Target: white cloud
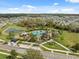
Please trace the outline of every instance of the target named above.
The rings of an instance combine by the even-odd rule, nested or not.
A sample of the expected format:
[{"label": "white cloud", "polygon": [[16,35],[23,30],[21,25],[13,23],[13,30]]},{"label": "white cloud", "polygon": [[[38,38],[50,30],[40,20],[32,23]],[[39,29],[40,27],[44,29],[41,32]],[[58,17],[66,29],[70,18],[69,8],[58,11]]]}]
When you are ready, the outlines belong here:
[{"label": "white cloud", "polygon": [[75,9],[77,8],[71,7],[67,7],[59,6],[55,6],[58,4],[54,3],[56,4],[52,6],[37,6],[27,5],[23,5],[19,7],[11,8],[0,9],[0,13],[79,13],[79,10],[78,12],[79,8]]},{"label": "white cloud", "polygon": [[71,14],[75,13],[79,13],[79,12],[77,12],[75,8],[71,7],[73,8],[65,7],[66,8],[60,7],[58,7],[60,8],[55,8],[54,10],[54,8],[48,12],[51,13],[67,13],[65,14],[71,13]]},{"label": "white cloud", "polygon": [[9,8],[1,10],[0,9],[0,13],[32,13],[32,11],[36,8],[34,6],[28,5],[22,5],[22,6],[14,8]]},{"label": "white cloud", "polygon": [[18,10],[18,8],[8,8],[8,10]]},{"label": "white cloud", "polygon": [[34,6],[30,5],[23,5],[22,7],[34,8],[36,8]]},{"label": "white cloud", "polygon": [[59,3],[55,3],[52,5],[56,6],[60,4]]},{"label": "white cloud", "polygon": [[65,9],[61,9],[61,11],[66,12],[71,12],[75,10],[72,8],[63,8]]},{"label": "white cloud", "polygon": [[78,3],[79,3],[79,0],[66,0],[67,2]]},{"label": "white cloud", "polygon": [[76,10],[73,8],[63,8],[59,10],[61,11],[59,12],[66,13],[75,13]]}]

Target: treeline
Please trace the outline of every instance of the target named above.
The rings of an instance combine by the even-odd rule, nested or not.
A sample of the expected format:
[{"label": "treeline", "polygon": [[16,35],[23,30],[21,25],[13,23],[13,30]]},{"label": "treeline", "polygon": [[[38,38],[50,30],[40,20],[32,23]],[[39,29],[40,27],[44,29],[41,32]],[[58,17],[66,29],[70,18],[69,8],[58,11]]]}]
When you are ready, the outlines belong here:
[{"label": "treeline", "polygon": [[54,25],[54,28],[62,30],[66,30],[66,31],[79,33],[79,27],[75,27],[77,26],[75,25],[69,24],[71,25],[61,26]]},{"label": "treeline", "polygon": [[67,31],[79,33],[79,26],[75,25],[76,24],[63,25],[60,24],[60,26],[58,23],[54,23],[53,20],[48,19],[50,20],[46,19],[48,20],[44,19],[43,20],[41,19],[29,19],[27,20],[23,20],[19,22],[18,23],[17,25],[24,27],[34,28],[37,27],[41,27],[42,28],[46,27],[50,28],[48,27],[53,28],[54,26],[54,28],[62,30],[67,30]]},{"label": "treeline", "polygon": [[58,17],[67,16],[79,16],[79,14],[47,14],[49,13],[45,14],[32,14],[20,13],[16,13],[14,14],[0,14],[0,17],[9,17],[7,18],[12,17],[17,17],[21,16],[32,17],[40,17],[47,16],[45,17],[54,16],[60,16]]},{"label": "treeline", "polygon": [[14,50],[13,49],[10,53],[10,55],[9,55],[4,59],[44,59],[44,58],[41,52],[36,50],[31,49],[27,50],[24,54],[20,54],[18,53]]}]

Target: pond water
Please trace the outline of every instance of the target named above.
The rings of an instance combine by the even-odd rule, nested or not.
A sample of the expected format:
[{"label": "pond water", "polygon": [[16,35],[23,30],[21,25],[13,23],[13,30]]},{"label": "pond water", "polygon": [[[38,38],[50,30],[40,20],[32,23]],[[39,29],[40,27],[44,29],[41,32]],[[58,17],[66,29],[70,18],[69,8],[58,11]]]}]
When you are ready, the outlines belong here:
[{"label": "pond water", "polygon": [[36,36],[41,36],[45,33],[47,32],[43,30],[35,30],[37,31],[32,31],[32,34]]},{"label": "pond water", "polygon": [[11,28],[7,29],[5,32],[9,33],[10,32],[15,32],[13,33],[19,32],[23,31],[22,30]]}]

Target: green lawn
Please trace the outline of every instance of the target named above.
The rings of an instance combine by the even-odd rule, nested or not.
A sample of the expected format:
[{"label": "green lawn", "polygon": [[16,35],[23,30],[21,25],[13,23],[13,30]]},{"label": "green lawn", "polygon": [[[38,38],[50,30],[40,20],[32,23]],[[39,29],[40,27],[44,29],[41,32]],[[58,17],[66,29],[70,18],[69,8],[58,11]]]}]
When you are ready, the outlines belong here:
[{"label": "green lawn", "polygon": [[0,35],[0,39],[2,39],[6,41],[8,40],[7,37],[7,35],[2,35],[4,34]]},{"label": "green lawn", "polygon": [[6,59],[6,55],[0,54],[0,59]]},{"label": "green lawn", "polygon": [[65,50],[64,48],[53,42],[49,42],[45,44],[44,45],[44,46],[49,48],[54,49]]},{"label": "green lawn", "polygon": [[63,31],[63,33],[60,37],[62,38],[57,39],[57,41],[66,46],[70,47],[76,44],[77,43],[79,43],[79,33],[75,33],[71,32]]}]

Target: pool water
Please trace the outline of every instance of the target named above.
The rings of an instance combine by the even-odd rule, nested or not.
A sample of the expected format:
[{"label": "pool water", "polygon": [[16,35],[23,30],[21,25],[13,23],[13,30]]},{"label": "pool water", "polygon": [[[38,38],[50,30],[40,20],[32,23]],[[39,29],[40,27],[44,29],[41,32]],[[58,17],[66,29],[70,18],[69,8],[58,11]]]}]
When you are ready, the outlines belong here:
[{"label": "pool water", "polygon": [[41,36],[45,33],[47,32],[43,30],[35,30],[37,31],[32,31],[32,34],[36,36]]}]

